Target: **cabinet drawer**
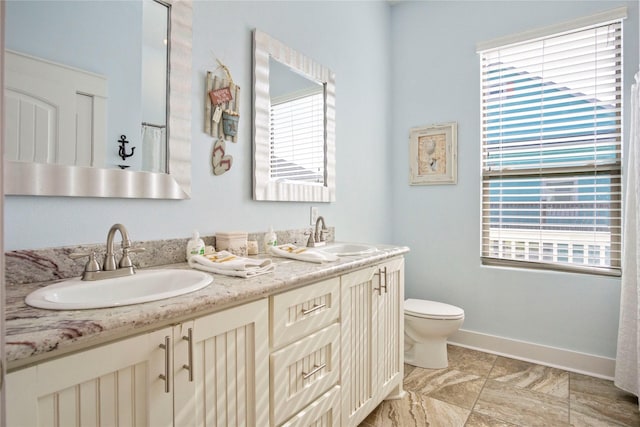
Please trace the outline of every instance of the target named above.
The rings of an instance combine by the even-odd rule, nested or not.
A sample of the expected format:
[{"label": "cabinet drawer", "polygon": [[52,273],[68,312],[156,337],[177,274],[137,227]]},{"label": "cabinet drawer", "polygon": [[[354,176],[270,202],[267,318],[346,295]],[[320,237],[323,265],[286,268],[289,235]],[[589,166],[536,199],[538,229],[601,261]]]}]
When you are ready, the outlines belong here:
[{"label": "cabinet drawer", "polygon": [[272,354],[270,362],[270,377],[272,425],[279,425],[313,401],[333,386],[337,384],[339,379],[340,362],[339,355],[340,329],[339,324],[335,323],[323,329]]},{"label": "cabinet drawer", "polygon": [[339,296],[340,282],[339,278],[334,278],[271,297],[271,332],[271,345],[273,349],[279,348],[326,326],[336,321],[339,316]]},{"label": "cabinet drawer", "polygon": [[315,426],[332,427],[339,426],[341,417],[340,410],[341,406],[340,399],[340,386],[335,386],[282,425],[282,427],[306,427]]}]

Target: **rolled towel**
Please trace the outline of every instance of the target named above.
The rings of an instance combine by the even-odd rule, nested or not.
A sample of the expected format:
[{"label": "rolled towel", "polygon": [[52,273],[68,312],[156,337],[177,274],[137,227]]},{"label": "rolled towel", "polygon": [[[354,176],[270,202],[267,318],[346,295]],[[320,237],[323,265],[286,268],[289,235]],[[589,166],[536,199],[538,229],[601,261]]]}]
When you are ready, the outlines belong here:
[{"label": "rolled towel", "polygon": [[318,250],[310,250],[305,247],[300,247],[290,244],[283,244],[285,245],[273,246],[269,248],[271,254],[282,257],[284,257],[302,261],[313,262],[318,263],[331,262],[339,260],[339,256]]},{"label": "rolled towel", "polygon": [[188,262],[189,266],[193,268],[209,272],[231,276],[248,278],[271,272],[275,268],[275,264],[271,263],[271,259],[253,259],[240,257],[226,251],[222,251],[206,255],[196,255],[191,257]]}]

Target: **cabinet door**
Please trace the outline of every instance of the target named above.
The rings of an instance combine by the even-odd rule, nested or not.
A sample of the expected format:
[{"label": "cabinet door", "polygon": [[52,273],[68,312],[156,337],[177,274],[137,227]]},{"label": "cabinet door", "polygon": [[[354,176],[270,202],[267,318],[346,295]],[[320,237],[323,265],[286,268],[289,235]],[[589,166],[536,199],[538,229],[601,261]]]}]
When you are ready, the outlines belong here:
[{"label": "cabinet door", "polygon": [[342,411],[342,426],[349,426],[356,425],[374,409],[375,383],[374,351],[378,346],[378,337],[374,330],[373,320],[378,301],[378,295],[373,286],[377,267],[371,267],[344,275],[341,279],[341,331],[342,339],[341,343]]},{"label": "cabinet door", "polygon": [[188,379],[189,370],[183,367],[189,364],[189,345],[178,345],[178,341],[189,344],[185,339],[177,340],[174,348],[175,362],[175,407],[176,425],[185,426],[269,426],[269,376],[268,301],[264,299],[202,317],[178,326],[180,335],[188,337],[189,328],[192,327],[191,367],[193,371],[193,382]]},{"label": "cabinet door", "polygon": [[165,393],[165,381],[159,377],[165,374],[166,349],[159,347],[165,343],[165,337],[171,338],[171,328],[166,328],[159,331],[127,339],[70,355],[11,373],[7,379],[7,424],[13,426],[72,426],[76,425],[173,426],[172,393]]},{"label": "cabinet door", "polygon": [[398,258],[373,267],[367,268],[342,276],[341,288],[342,344],[342,426],[356,426],[385,398],[391,393],[399,396],[402,392],[403,352],[403,335],[404,259]]},{"label": "cabinet door", "polygon": [[377,298],[377,307],[374,325],[374,333],[377,338],[377,347],[373,356],[377,358],[375,371],[377,375],[376,383],[379,396],[378,402],[392,393],[398,396],[402,393],[402,384],[404,353],[404,315],[403,311],[404,293],[404,259],[395,259],[380,265],[374,279],[374,287],[381,290],[376,292]]}]

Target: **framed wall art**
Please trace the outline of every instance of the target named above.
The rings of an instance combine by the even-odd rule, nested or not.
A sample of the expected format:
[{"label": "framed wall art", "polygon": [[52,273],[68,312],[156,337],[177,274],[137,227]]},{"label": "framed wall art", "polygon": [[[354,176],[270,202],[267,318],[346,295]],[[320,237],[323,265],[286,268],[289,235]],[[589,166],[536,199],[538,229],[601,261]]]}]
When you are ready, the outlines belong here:
[{"label": "framed wall art", "polygon": [[410,129],[410,185],[416,185],[457,184],[457,122],[446,123],[414,128]]}]

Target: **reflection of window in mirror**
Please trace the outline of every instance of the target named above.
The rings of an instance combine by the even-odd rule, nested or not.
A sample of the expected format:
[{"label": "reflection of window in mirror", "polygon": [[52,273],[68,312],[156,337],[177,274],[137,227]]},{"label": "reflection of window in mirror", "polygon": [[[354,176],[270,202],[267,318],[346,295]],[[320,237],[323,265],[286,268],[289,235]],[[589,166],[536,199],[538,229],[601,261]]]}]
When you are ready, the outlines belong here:
[{"label": "reflection of window in mirror", "polygon": [[143,36],[141,77],[142,99],[141,149],[142,159],[142,170],[150,172],[167,172],[167,74],[168,52],[168,8],[165,4],[155,1],[145,1],[143,5]]},{"label": "reflection of window in mirror", "polygon": [[270,58],[269,92],[271,101],[270,116],[271,131],[270,136],[270,180],[325,185],[324,85],[295,72],[285,65]]}]

